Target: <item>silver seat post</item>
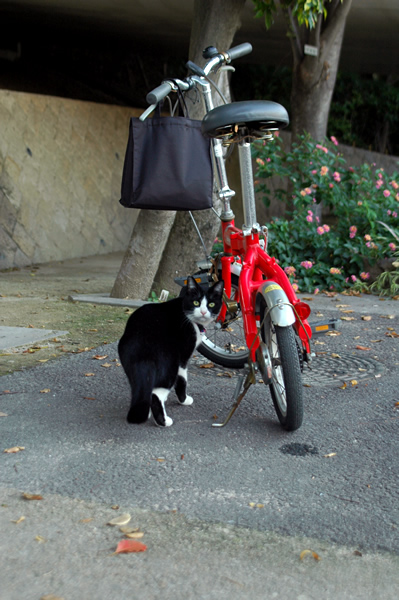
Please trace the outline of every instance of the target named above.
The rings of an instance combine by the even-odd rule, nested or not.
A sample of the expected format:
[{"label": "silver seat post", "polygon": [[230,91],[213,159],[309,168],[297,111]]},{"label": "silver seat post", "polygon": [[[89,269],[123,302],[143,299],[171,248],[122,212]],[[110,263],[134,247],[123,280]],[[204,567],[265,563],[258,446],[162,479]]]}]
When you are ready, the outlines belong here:
[{"label": "silver seat post", "polygon": [[238,147],[239,153],[240,174],[241,180],[244,217],[243,231],[244,235],[250,235],[254,227],[258,232],[261,228],[257,222],[255,197],[254,188],[251,149],[251,144],[245,141],[239,143]]}]

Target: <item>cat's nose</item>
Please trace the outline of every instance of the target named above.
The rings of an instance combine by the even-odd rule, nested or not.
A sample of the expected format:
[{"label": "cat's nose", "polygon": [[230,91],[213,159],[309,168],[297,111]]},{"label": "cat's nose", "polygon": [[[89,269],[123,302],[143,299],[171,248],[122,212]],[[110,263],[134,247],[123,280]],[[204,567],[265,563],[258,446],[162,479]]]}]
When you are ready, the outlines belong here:
[{"label": "cat's nose", "polygon": [[201,313],[202,315],[206,315],[207,313],[207,309],[201,309]]}]

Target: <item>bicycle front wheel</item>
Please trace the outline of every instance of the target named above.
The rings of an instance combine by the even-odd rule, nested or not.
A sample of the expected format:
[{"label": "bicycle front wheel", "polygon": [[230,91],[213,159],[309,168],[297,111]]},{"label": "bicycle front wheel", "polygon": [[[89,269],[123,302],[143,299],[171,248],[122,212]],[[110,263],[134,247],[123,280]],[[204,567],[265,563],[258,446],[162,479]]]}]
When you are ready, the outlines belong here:
[{"label": "bicycle front wheel", "polygon": [[274,407],[281,425],[286,431],[294,431],[301,426],[303,419],[303,389],[300,360],[293,327],[281,327],[274,325],[268,315],[264,322],[262,336],[264,341],[267,345],[272,365],[272,379],[270,385],[270,390]]}]

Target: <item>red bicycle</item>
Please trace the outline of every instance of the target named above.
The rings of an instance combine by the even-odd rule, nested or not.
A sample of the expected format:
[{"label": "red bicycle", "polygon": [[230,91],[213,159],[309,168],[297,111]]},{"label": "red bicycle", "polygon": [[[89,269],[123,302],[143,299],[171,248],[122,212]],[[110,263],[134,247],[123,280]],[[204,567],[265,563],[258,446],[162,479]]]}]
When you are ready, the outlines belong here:
[{"label": "red bicycle", "polygon": [[[225,286],[224,303],[216,323],[203,334],[203,340],[198,349],[207,358],[220,365],[235,369],[244,369],[238,380],[233,407],[224,422],[213,426],[224,426],[231,417],[251,384],[256,382],[258,372],[265,385],[270,386],[272,400],[279,420],[283,428],[289,431],[298,429],[303,422],[303,396],[302,373],[304,362],[311,363],[310,341],[312,333],[307,319],[311,308],[298,298],[286,274],[276,259],[267,253],[268,230],[257,222],[251,151],[251,143],[256,140],[271,140],[274,131],[289,125],[288,113],[280,104],[269,101],[246,101],[227,104],[214,108],[209,75],[239,57],[252,51],[251,44],[242,44],[225,52],[220,52],[211,46],[202,53],[208,61],[203,69],[190,62],[186,64],[193,74],[183,80],[167,81],[146,96],[151,105],[143,116],[145,118],[166,95],[178,89],[185,91],[195,87],[203,95],[206,111],[202,124],[203,135],[212,138],[213,152],[217,175],[218,193],[223,207],[220,215],[223,245],[223,252],[205,263],[195,277],[204,285],[222,277]],[[223,156],[223,146],[238,145],[242,193],[244,221],[242,228],[236,227],[230,200],[235,193],[229,188]]]}]

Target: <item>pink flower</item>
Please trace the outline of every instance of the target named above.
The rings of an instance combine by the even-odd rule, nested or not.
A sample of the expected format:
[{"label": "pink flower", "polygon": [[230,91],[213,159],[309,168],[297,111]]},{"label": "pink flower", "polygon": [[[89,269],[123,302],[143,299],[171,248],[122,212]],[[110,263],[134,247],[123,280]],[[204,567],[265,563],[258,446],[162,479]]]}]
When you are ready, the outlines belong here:
[{"label": "pink flower", "polygon": [[295,267],[291,266],[288,266],[284,268],[285,273],[289,276],[294,275],[295,275],[296,270]]},{"label": "pink flower", "polygon": [[349,230],[350,232],[349,236],[352,240],[356,235],[357,231],[357,227],[355,226],[351,226]]},{"label": "pink flower", "polygon": [[326,153],[328,153],[328,149],[320,144],[317,144],[316,147],[317,148],[321,150]]},{"label": "pink flower", "polygon": [[331,189],[335,186],[334,185],[333,183],[329,183],[330,190]]},{"label": "pink flower", "polygon": [[395,244],[391,242],[390,244],[389,242],[389,247],[393,253],[396,249],[396,245]]},{"label": "pink flower", "polygon": [[299,288],[298,284],[294,283],[293,282],[292,287],[295,292],[299,292]]},{"label": "pink flower", "polygon": [[259,166],[264,166],[265,164],[265,163],[261,158],[257,158],[256,160],[257,164],[261,165]]},{"label": "pink flower", "polygon": [[365,234],[367,235],[364,235],[364,240],[367,241],[371,241],[372,238],[371,237],[369,234]]},{"label": "pink flower", "polygon": [[314,175],[317,173],[317,170],[315,169],[311,171],[311,174]]},{"label": "pink flower", "polygon": [[391,181],[391,183],[390,181],[391,185],[395,190],[399,188],[399,184],[395,181]]},{"label": "pink flower", "polygon": [[390,196],[391,194],[391,192],[387,189],[386,188],[383,192],[384,197],[386,198]]},{"label": "pink flower", "polygon": [[389,208],[387,211],[387,215],[390,216],[391,215],[391,211]]},{"label": "pink flower", "polygon": [[395,219],[397,217],[397,213],[394,211],[393,213],[392,211],[392,215]]},{"label": "pink flower", "polygon": [[315,288],[313,293],[316,295],[320,292],[319,288]]},{"label": "pink flower", "polygon": [[340,275],[341,274],[341,270],[338,268],[333,267],[331,268],[330,269],[330,274],[336,275]]},{"label": "pink flower", "polygon": [[266,159],[266,162],[271,162],[271,158],[270,157]]},{"label": "pink flower", "polygon": [[326,233],[330,231],[330,227],[329,226],[325,224],[324,226],[323,224],[324,232],[326,232]]},{"label": "pink flower", "polygon": [[338,173],[337,171],[333,173],[333,177],[336,182],[340,182],[341,181],[341,177],[339,173],[339,171]]},{"label": "pink flower", "polygon": [[313,218],[312,215],[307,215],[306,219],[309,223],[313,222]]},{"label": "pink flower", "polygon": [[337,146],[338,144],[338,142],[336,138],[334,137],[336,136],[331,136],[330,139],[331,140],[333,144]]},{"label": "pink flower", "polygon": [[305,260],[307,261],[303,261],[299,264],[306,269],[308,269],[312,268],[313,264],[311,261],[309,261]]},{"label": "pink flower", "polygon": [[320,171],[320,175],[324,176],[325,175],[328,173],[329,169],[327,166],[322,166]]},{"label": "pink flower", "polygon": [[362,201],[358,201],[357,204],[358,206],[362,206],[363,202],[362,204]]},{"label": "pink flower", "polygon": [[382,180],[378,180],[376,183],[376,186],[375,186],[377,190],[383,185],[383,181]]},{"label": "pink flower", "polygon": [[360,278],[364,280],[365,280],[369,279],[370,275],[371,274],[367,272],[363,272],[361,273],[360,274]]},{"label": "pink flower", "polygon": [[357,280],[356,276],[355,275],[351,275],[351,278],[352,282],[356,282]]},{"label": "pink flower", "polygon": [[318,228],[317,226],[317,232],[319,235],[323,235],[325,232],[324,228],[323,226],[319,226]]}]

